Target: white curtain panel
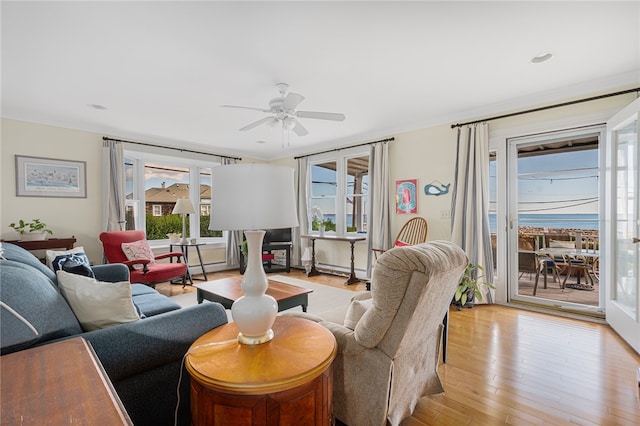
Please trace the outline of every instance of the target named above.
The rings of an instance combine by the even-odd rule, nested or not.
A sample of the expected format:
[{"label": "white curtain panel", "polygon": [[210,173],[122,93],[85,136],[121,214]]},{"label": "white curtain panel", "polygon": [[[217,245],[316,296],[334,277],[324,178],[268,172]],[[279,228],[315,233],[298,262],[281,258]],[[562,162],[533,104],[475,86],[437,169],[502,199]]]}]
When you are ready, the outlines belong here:
[{"label": "white curtain panel", "polygon": [[103,231],[119,231],[125,229],[125,187],[124,156],[123,143],[111,140],[103,140],[103,183],[104,187],[103,194]]},{"label": "white curtain panel", "polygon": [[307,232],[309,224],[307,198],[308,190],[307,186],[308,164],[307,157],[297,158],[296,171],[295,191],[297,198],[297,210],[299,227],[293,229],[292,237],[293,243],[293,264],[298,266],[302,265],[301,258],[304,250],[309,244],[307,238],[303,241],[300,235]]},{"label": "white curtain panel", "polygon": [[[493,283],[493,262],[488,218],[489,194],[488,188],[489,178],[489,154],[488,147],[489,139],[487,123],[478,123],[458,128],[457,153],[454,186],[452,196],[452,241],[460,246],[466,253],[471,263],[482,265],[485,271],[484,278],[485,282]],[[494,299],[494,292],[485,286],[482,290],[486,293],[481,303],[492,303]]]},{"label": "white curtain panel", "polygon": [[368,251],[367,264],[367,276],[370,277],[373,264],[373,259],[372,248],[382,248],[387,249],[391,247],[391,240],[390,219],[391,211],[388,156],[388,142],[373,143],[370,148],[369,167],[369,208],[367,220]]}]

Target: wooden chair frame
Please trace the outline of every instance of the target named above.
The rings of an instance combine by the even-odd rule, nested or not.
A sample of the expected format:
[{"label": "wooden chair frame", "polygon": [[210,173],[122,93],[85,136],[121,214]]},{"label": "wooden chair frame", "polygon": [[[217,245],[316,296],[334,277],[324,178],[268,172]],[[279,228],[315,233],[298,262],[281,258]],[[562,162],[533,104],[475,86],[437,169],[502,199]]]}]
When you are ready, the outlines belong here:
[{"label": "wooden chair frame", "polygon": [[[414,217],[405,223],[400,230],[393,244],[392,248],[401,245],[414,245],[426,242],[428,230],[428,223],[423,217]],[[375,260],[377,260],[379,255],[385,252],[385,249],[375,249],[371,249],[374,253]]]}]

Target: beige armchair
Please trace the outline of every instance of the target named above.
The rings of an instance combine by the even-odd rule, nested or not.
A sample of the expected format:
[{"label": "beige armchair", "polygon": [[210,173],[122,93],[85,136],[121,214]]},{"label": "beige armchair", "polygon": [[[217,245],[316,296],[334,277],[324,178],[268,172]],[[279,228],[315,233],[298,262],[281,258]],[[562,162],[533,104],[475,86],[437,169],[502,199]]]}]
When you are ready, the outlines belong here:
[{"label": "beige armchair", "polygon": [[466,255],[458,246],[446,241],[434,241],[417,245],[393,248],[381,255],[373,274],[371,292],[356,293],[351,304],[340,312],[333,311],[318,315],[299,313],[289,314],[314,320],[326,327],[335,335],[338,345],[338,353],[333,365],[334,378],[333,408],[335,417],[350,426],[398,424],[412,413],[419,398],[425,395],[444,391],[437,373],[443,325],[442,320],[448,309],[460,278],[468,262]]}]

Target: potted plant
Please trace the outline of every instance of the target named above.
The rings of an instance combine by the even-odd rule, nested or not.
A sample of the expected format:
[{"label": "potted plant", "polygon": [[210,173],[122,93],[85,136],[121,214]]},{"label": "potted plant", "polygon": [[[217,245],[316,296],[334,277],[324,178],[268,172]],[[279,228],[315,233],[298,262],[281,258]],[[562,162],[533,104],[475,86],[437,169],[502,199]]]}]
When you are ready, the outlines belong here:
[{"label": "potted plant", "polygon": [[317,206],[313,206],[311,209],[312,229],[316,229],[319,231],[319,235],[322,236],[324,235],[325,227],[324,219],[324,215],[321,209]]},{"label": "potted plant", "polygon": [[43,240],[47,238],[47,234],[52,235],[54,233],[49,229],[48,229],[46,224],[41,222],[40,219],[34,219],[30,222],[26,222],[21,219],[16,223],[12,223],[8,226],[10,227],[20,234],[20,241],[28,241]]},{"label": "potted plant", "polygon": [[178,244],[181,240],[182,234],[180,233],[171,232],[171,233],[166,234],[169,240],[170,244]]},{"label": "potted plant", "polygon": [[457,305],[457,309],[461,310],[464,306],[469,307],[473,307],[475,300],[482,301],[483,296],[481,290],[482,286],[486,286],[492,289],[496,288],[492,285],[482,280],[484,269],[481,264],[473,264],[468,264],[456,289],[453,303]]}]

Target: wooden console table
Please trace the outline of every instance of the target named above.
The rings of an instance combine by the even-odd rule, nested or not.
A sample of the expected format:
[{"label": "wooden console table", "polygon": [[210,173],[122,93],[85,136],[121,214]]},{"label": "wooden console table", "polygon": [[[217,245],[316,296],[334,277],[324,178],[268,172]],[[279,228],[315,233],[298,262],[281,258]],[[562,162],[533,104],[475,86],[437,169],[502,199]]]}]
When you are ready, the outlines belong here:
[{"label": "wooden console table", "polygon": [[234,322],[215,328],[198,339],[191,347],[185,361],[186,368],[191,376],[191,408],[193,425],[277,425],[281,426],[318,425],[333,425],[332,406],[333,380],[332,363],[337,351],[336,341],[332,333],[317,323],[299,318],[278,316],[272,328],[275,336],[271,341],[258,345],[243,345],[237,341],[238,330]]},{"label": "wooden console table", "polygon": [[366,235],[349,235],[345,236],[327,235],[322,236],[314,234],[300,236],[303,238],[311,239],[312,244],[312,257],[311,268],[307,276],[319,275],[321,272],[315,268],[315,239],[334,241],[348,241],[351,245],[351,253],[350,274],[348,279],[345,283],[346,286],[360,281],[356,276],[355,272],[354,253],[354,246],[356,242],[366,240]]},{"label": "wooden console table", "polygon": [[89,343],[81,337],[49,344],[5,355],[0,358],[2,380],[0,425],[60,425],[64,424],[85,425],[129,425],[133,424]]},{"label": "wooden console table", "polygon": [[[16,240],[3,240],[3,242],[10,243],[21,247],[26,250],[33,251],[41,250],[60,249],[69,250],[73,249],[76,241],[75,237],[73,236],[70,238],[51,238],[43,240],[26,241]],[[45,264],[45,259],[41,258],[39,259]]]}]

